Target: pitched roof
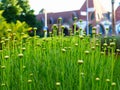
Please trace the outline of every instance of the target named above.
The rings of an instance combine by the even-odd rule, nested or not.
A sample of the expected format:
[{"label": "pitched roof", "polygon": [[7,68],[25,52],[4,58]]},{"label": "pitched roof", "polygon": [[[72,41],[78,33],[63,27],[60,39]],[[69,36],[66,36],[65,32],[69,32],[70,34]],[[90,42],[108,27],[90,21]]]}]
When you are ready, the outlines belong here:
[{"label": "pitched roof", "polygon": [[[107,13],[107,12],[100,3],[99,0],[88,0],[88,9],[89,13],[95,12],[95,19],[98,21],[102,19],[103,18],[103,14],[106,13]],[[86,0],[80,10],[80,14],[82,12],[86,12]],[[82,19],[86,19],[86,16],[84,15],[80,15],[81,20]],[[89,18],[90,18],[90,17],[89,16]]]},{"label": "pitched roof", "polygon": [[[64,12],[50,13],[47,14],[48,19],[53,18],[55,23],[56,21],[57,23],[57,19],[60,17],[62,17],[64,22],[68,22],[67,23],[73,20],[72,19],[72,18],[75,14],[79,19],[86,20],[86,16],[85,15],[81,15],[81,12],[86,12],[86,1],[85,1],[81,8],[80,9],[80,10],[66,11]],[[97,21],[101,21],[99,20],[103,19],[103,13],[106,13],[105,9],[103,8],[99,1],[100,0],[88,0],[88,4],[89,10],[95,10],[93,12],[89,12],[89,20],[91,23],[95,23]],[[35,17],[39,20],[41,20],[42,17],[44,20],[44,14],[40,14]],[[94,16],[94,20],[91,20],[91,16],[93,15]]]}]

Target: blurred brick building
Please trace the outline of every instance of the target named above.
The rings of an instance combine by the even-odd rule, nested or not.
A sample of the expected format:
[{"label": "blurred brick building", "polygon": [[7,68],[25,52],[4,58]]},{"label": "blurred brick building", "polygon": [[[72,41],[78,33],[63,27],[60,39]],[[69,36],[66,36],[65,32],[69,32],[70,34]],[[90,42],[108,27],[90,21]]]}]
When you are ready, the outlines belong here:
[{"label": "blurred brick building", "polygon": [[[98,34],[99,32],[103,34],[104,34],[107,32],[105,31],[107,27],[108,28],[110,29],[109,31],[111,34],[111,23],[110,12],[106,11],[101,4],[100,0],[88,0],[88,13],[89,29],[89,33],[93,32],[92,31],[92,27],[95,26],[98,28],[98,32],[97,30]],[[62,19],[62,25],[63,25],[68,28],[70,27],[71,28],[73,27],[74,19],[74,17],[77,17],[77,26],[83,28],[81,29],[86,30],[86,23],[87,25],[86,20],[87,16],[86,9],[87,11],[86,5],[86,1],[85,1],[81,8],[79,10],[67,11],[63,12],[51,13],[47,13],[47,21],[48,31],[51,31],[52,29],[52,25],[54,24],[58,24],[58,18],[61,17]],[[37,20],[41,21],[41,22],[45,23],[45,17],[44,12],[43,14],[39,14],[36,16]],[[118,7],[116,11],[117,15],[116,13],[116,20],[120,20],[120,7]],[[78,21],[82,20],[82,24]]]}]

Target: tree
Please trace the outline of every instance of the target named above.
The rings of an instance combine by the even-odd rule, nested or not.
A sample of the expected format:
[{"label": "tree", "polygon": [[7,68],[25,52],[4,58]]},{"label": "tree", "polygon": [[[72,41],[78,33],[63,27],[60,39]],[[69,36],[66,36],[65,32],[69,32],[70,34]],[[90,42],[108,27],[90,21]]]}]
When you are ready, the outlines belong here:
[{"label": "tree", "polygon": [[18,8],[17,10],[16,6],[10,6],[6,9],[5,9],[2,15],[6,18],[6,20],[9,24],[11,22],[15,22],[15,24],[18,16]]},{"label": "tree", "polygon": [[0,9],[3,10],[4,10],[2,16],[5,17],[5,18],[8,23],[12,22],[16,22],[17,19],[16,19],[19,14],[20,16],[22,9],[19,5],[17,0],[1,0],[1,4]]},{"label": "tree", "polygon": [[34,27],[38,25],[35,24],[38,24],[36,18],[36,16],[34,14],[34,10],[32,10],[31,11],[30,6],[28,2],[30,1],[26,0],[1,0],[0,6],[1,4],[0,9],[3,10],[4,10],[3,15],[3,17],[5,17],[7,22],[9,23],[14,22],[15,24],[17,20],[20,20],[21,22],[25,21],[30,27]]}]

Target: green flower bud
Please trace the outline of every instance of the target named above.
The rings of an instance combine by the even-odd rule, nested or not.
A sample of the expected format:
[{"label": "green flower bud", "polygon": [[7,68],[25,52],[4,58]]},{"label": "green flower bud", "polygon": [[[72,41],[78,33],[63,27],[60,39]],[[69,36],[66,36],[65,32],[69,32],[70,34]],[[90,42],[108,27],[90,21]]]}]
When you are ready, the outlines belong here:
[{"label": "green flower bud", "polygon": [[92,50],[96,50],[95,49],[94,45],[93,47],[91,47]]},{"label": "green flower bud", "polygon": [[61,28],[64,29],[66,27],[62,25]]},{"label": "green flower bud", "polygon": [[31,73],[30,76],[33,76],[33,73]]},{"label": "green flower bud", "polygon": [[60,82],[56,82],[56,86],[60,86]]},{"label": "green flower bud", "polygon": [[116,86],[116,83],[114,82],[113,81],[111,85],[113,86]]},{"label": "green flower bud", "polygon": [[76,43],[75,45],[77,48],[78,44],[78,43]]},{"label": "green flower bud", "polygon": [[109,29],[110,28],[106,28],[107,32]]},{"label": "green flower bud", "polygon": [[5,86],[7,84],[3,83],[2,82],[1,86]]},{"label": "green flower bud", "polygon": [[105,43],[103,45],[104,47],[108,47],[106,46],[109,44]]},{"label": "green flower bud", "polygon": [[8,28],[7,32],[11,32],[13,30],[9,29]]},{"label": "green flower bud", "polygon": [[115,46],[115,42],[111,42],[110,45],[111,47]]},{"label": "green flower bud", "polygon": [[74,21],[75,21],[79,18],[76,17],[74,17]]},{"label": "green flower bud", "polygon": [[66,52],[66,49],[62,48],[64,49],[61,49],[63,53]]},{"label": "green flower bud", "polygon": [[32,79],[31,81],[29,78],[28,83],[32,83]]},{"label": "green flower bud", "polygon": [[62,17],[59,17],[58,20],[62,20]]},{"label": "green flower bud", "polygon": [[5,69],[7,67],[3,65],[2,67],[1,65],[1,69]]},{"label": "green flower bud", "polygon": [[7,55],[3,58],[8,59],[10,57]]},{"label": "green flower bud", "polygon": [[87,49],[85,52],[85,54],[89,54],[90,53]]},{"label": "green flower bud", "polygon": [[82,23],[82,19],[80,19],[80,23]]},{"label": "green flower bud", "polygon": [[104,55],[106,53],[102,52],[101,51],[101,55]]},{"label": "green flower bud", "polygon": [[85,37],[81,35],[79,37],[81,40]]},{"label": "green flower bud", "polygon": [[101,79],[97,77],[96,80],[97,81],[99,81]]},{"label": "green flower bud", "polygon": [[120,52],[120,49],[116,49],[117,52]]},{"label": "green flower bud", "polygon": [[23,56],[23,54],[21,53],[17,55],[19,56],[18,57],[22,58]]},{"label": "green flower bud", "polygon": [[106,79],[106,82],[110,82],[110,79]]},{"label": "green flower bud", "polygon": [[27,66],[23,66],[23,69],[27,68],[25,67]]},{"label": "green flower bud", "polygon": [[37,29],[37,27],[35,27],[32,29],[36,31]]},{"label": "green flower bud", "polygon": [[79,65],[83,64],[84,61],[82,60],[78,60],[78,63]]},{"label": "green flower bud", "polygon": [[98,42],[97,44],[96,42],[96,46],[99,46]]},{"label": "green flower bud", "polygon": [[24,51],[27,49],[24,47],[21,49]]}]

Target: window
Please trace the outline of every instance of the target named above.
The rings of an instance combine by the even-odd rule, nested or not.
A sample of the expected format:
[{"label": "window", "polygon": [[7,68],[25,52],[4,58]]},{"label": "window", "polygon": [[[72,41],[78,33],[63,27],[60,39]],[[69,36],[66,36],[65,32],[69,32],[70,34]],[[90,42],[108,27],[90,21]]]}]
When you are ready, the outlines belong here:
[{"label": "window", "polygon": [[73,12],[72,15],[72,19],[73,21],[75,16],[76,17],[78,18],[78,16],[76,12]]},{"label": "window", "polygon": [[51,16],[49,19],[49,24],[54,24],[54,20]]},{"label": "window", "polygon": [[91,20],[94,20],[95,19],[95,15],[94,11],[91,15]]}]

